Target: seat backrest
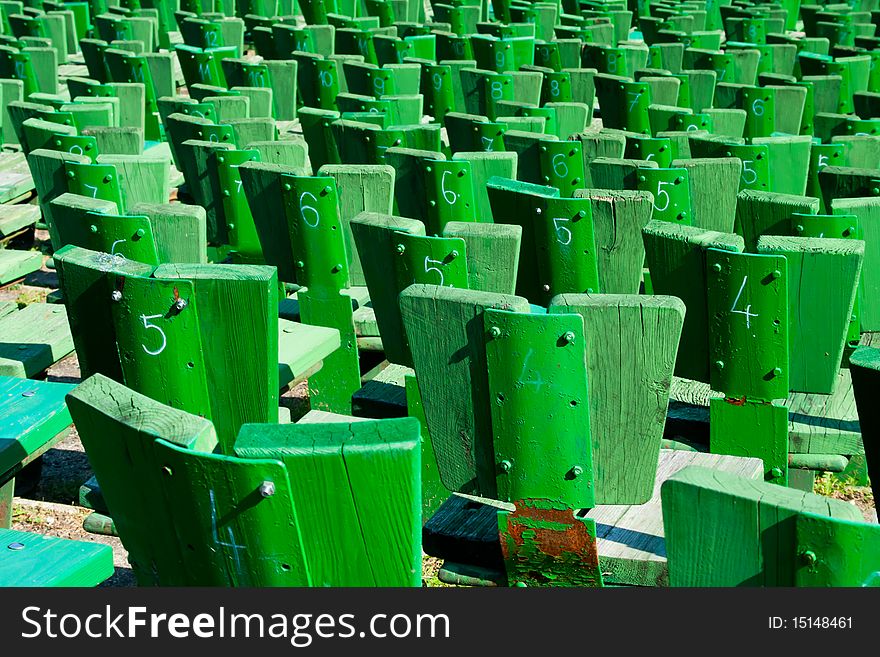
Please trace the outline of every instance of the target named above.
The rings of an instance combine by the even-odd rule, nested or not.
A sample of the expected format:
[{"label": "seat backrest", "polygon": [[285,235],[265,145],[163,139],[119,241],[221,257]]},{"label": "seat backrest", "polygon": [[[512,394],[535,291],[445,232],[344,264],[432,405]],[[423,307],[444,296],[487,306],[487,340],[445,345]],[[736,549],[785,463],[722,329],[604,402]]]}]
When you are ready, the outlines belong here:
[{"label": "seat backrest", "polygon": [[707,273],[706,250],[710,248],[743,252],[743,239],[737,235],[704,230],[696,227],[651,220],[643,230],[646,259],[654,292],[658,294],[678,297],[684,302],[687,312],[683,325],[681,343],[688,346],[679,352],[674,373],[681,377],[708,382],[710,375],[709,350],[709,325],[710,317],[707,304]]},{"label": "seat backrest", "polygon": [[765,235],[758,239],[757,253],[783,255],[787,261],[789,280],[788,289],[790,328],[790,388],[797,392],[828,394],[834,391],[857,291],[857,286],[866,244],[861,240],[812,237],[792,237]]},{"label": "seat backrest", "polygon": [[685,313],[684,302],[674,297],[635,295],[595,295],[565,294],[552,298],[548,313],[577,313],[584,318],[586,338],[582,348],[586,351],[593,461],[597,504],[644,504],[653,496],[660,445],[664,430],[672,375]]},{"label": "seat backrest", "polygon": [[68,395],[67,402],[95,472],[105,500],[140,585],[265,586],[301,586],[310,584],[286,468],[278,459],[244,459],[213,454],[217,441],[210,421],[156,402],[98,374],[88,379]]},{"label": "seat backrest", "polygon": [[289,474],[307,563],[313,586],[421,586],[421,477],[419,424],[413,417],[375,421],[276,425],[248,425],[243,427],[235,446],[236,455],[243,458],[278,459],[285,465]]},{"label": "seat backrest", "polygon": [[857,507],[845,502],[712,469],[692,466],[679,471],[666,481],[661,490],[670,586],[862,586],[874,577],[880,563],[880,527],[865,523]]},{"label": "seat backrest", "polygon": [[[405,289],[400,296],[401,311],[413,358],[441,481],[451,490],[514,502],[527,498],[544,498],[575,508],[592,506],[594,501],[585,350],[583,320],[579,314],[530,314],[528,302],[522,297],[418,284]],[[549,451],[540,436],[554,435],[554,449]]]},{"label": "seat backrest", "polygon": [[517,293],[535,304],[546,305],[556,294],[599,292],[598,260],[592,218],[592,201],[588,198],[561,198],[556,188],[494,178],[487,184],[494,222],[521,225],[523,235],[517,275]]}]

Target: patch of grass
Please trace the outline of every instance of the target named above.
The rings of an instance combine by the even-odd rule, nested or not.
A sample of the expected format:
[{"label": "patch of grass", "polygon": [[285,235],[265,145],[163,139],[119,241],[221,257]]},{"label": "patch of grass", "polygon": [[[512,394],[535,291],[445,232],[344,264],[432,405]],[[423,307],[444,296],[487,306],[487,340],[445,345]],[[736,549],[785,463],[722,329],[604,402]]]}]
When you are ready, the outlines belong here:
[{"label": "patch of grass", "polygon": [[821,495],[849,501],[857,499],[864,499],[873,501],[873,495],[869,487],[861,486],[856,483],[855,477],[850,476],[843,479],[830,472],[825,472],[816,478],[814,485],[814,492]]},{"label": "patch of grass", "polygon": [[20,309],[34,303],[45,303],[49,291],[45,289],[29,289],[25,290],[22,290],[16,298],[15,301],[19,308]]}]

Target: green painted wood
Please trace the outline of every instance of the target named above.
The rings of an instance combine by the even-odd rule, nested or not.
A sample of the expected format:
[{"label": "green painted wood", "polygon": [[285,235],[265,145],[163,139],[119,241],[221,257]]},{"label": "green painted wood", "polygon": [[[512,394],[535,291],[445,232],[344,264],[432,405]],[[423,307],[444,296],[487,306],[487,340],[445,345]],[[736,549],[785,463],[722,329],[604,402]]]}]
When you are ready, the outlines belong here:
[{"label": "green painted wood", "polygon": [[[880,537],[876,526],[856,521],[830,520],[818,514],[803,513],[797,517],[795,527],[797,544],[800,549],[801,559],[808,562],[809,566],[798,570],[795,582],[796,586],[874,586],[876,582],[876,562],[880,548]],[[815,555],[815,562],[810,555]]]},{"label": "green painted wood", "polygon": [[823,516],[826,520],[861,521],[861,513],[850,504],[768,483],[744,479],[735,475],[697,467],[688,467],[673,475],[661,488],[670,586],[792,586],[798,581],[798,571],[804,569],[796,529],[799,514],[808,513]]},{"label": "green painted wood", "polygon": [[73,351],[73,342],[67,322],[67,313],[64,306],[56,304],[33,303],[15,313],[0,318],[0,329],[3,337],[0,343],[0,375],[27,377],[34,377]]},{"label": "green painted wood", "polygon": [[737,199],[735,231],[744,237],[746,251],[755,252],[760,237],[766,235],[785,235],[789,233],[790,218],[793,213],[816,214],[820,207],[819,198],[746,190],[739,192]]},{"label": "green painted wood", "polygon": [[311,173],[308,151],[308,144],[301,136],[297,137],[288,133],[282,141],[273,139],[268,141],[238,142],[246,144],[246,149],[259,151],[260,161],[271,164],[283,165],[291,168],[299,175],[307,175]]},{"label": "green painted wood", "polygon": [[845,166],[834,166],[829,164],[821,169],[818,175],[819,184],[822,190],[823,198],[830,199],[856,197],[868,197],[876,195],[873,190],[878,188],[874,181],[876,177],[876,169],[867,169]]},{"label": "green painted wood", "polygon": [[183,545],[184,563],[189,581],[211,583],[229,586],[278,586],[307,585],[311,583],[303,549],[298,517],[291,499],[292,490],[284,464],[275,459],[240,459],[214,454],[203,454],[160,439],[154,442],[156,462],[163,463],[164,489],[170,501],[191,495],[193,482],[200,482],[199,491],[190,504],[181,504],[174,511],[176,538]]},{"label": "green painted wood", "polygon": [[783,257],[771,254],[759,255],[738,253],[712,248],[706,254],[709,333],[710,384],[713,390],[723,391],[728,397],[743,397],[767,401],[787,397],[791,378],[788,350],[790,333],[789,321],[790,315],[788,300],[789,281],[794,279]]},{"label": "green painted wood", "polygon": [[221,197],[222,218],[225,222],[229,245],[233,260],[238,263],[262,264],[264,260],[261,246],[253,218],[239,173],[240,165],[259,159],[259,153],[254,150],[230,150],[214,153],[209,162],[210,172],[216,177]]},{"label": "green painted wood", "polygon": [[357,250],[363,255],[372,254],[369,258],[362,258],[364,278],[370,291],[370,297],[386,357],[391,362],[410,366],[411,358],[398,304],[398,296],[401,291],[395,267],[389,260],[397,256],[398,239],[402,234],[425,235],[425,226],[416,220],[384,214],[364,212],[351,219],[351,229]]},{"label": "green painted wood", "polygon": [[162,490],[162,473],[152,448],[156,437],[163,436],[203,451],[211,451],[217,443],[210,422],[176,409],[166,407],[99,374],[85,380],[67,398],[68,407],[88,454],[104,499],[111,513],[135,574],[142,585],[186,581],[183,566],[182,544],[166,539],[176,534],[167,496],[155,493]]},{"label": "green painted wood", "polygon": [[652,194],[654,198],[653,205],[653,216],[655,220],[666,221],[691,225],[693,221],[693,215],[688,171],[684,169],[658,168],[646,168],[638,172],[636,180],[638,189]]},{"label": "green painted wood", "polygon": [[601,189],[618,190],[634,190],[638,188],[638,176],[641,175],[640,169],[657,167],[657,163],[652,160],[634,160],[597,157],[589,165],[589,177],[592,182],[593,187]]},{"label": "green painted wood", "polygon": [[444,228],[443,237],[460,238],[465,241],[468,282],[466,287],[470,289],[514,295],[521,247],[522,230],[520,226],[505,224],[462,222],[448,222]]},{"label": "green painted wood", "polygon": [[[309,580],[286,470],[278,460],[246,460],[209,454],[217,443],[211,424],[206,420],[160,404],[103,377],[95,375],[68,395],[68,404],[93,465],[103,495],[140,585],[309,585]],[[193,482],[199,482],[198,493],[193,495]],[[274,491],[265,497],[260,490]]]},{"label": "green painted wood", "polygon": [[331,412],[350,413],[351,395],[360,387],[360,377],[352,299],[344,292],[349,286],[345,240],[339,217],[335,181],[328,177],[303,177],[282,175],[282,199],[289,238],[296,261],[296,282],[308,289],[298,294],[302,322],[338,329],[341,336],[341,349],[325,359],[323,369],[309,379],[310,399],[313,407]]},{"label": "green painted wood", "polygon": [[585,344],[594,471],[595,500],[597,504],[644,504],[652,495],[668,401],[668,393],[685,313],[683,301],[672,297],[606,294],[596,295],[579,295],[567,294],[554,297],[549,306],[549,313],[579,313],[585,321]]},{"label": "green painted wood", "polygon": [[21,251],[9,249],[4,249],[0,251],[0,285],[4,285],[23,278],[28,275],[40,269],[42,262],[42,255],[36,251]]},{"label": "green painted wood", "polygon": [[783,486],[788,486],[788,420],[789,410],[787,406],[771,402],[713,397],[710,401],[710,449],[712,453],[761,458],[764,465],[764,480]]},{"label": "green painted wood", "polygon": [[153,204],[149,203],[137,203],[130,208],[131,214],[149,216],[160,264],[161,263],[207,263],[207,227],[205,210],[199,206],[176,203]]},{"label": "green painted wood", "polygon": [[123,379],[127,386],[160,402],[211,419],[211,407],[207,381],[205,353],[201,338],[198,307],[192,283],[185,280],[146,278],[139,276],[115,276],[112,283],[121,296],[120,300],[110,302]]},{"label": "green painted wood", "polygon": [[282,389],[286,386],[292,386],[313,374],[326,358],[341,347],[340,331],[336,329],[299,323],[280,318],[278,340],[279,382],[279,388]]},{"label": "green painted wood", "polygon": [[0,240],[4,241],[9,238],[34,225],[41,217],[39,206],[28,204],[13,205],[7,204],[0,207]]},{"label": "green painted wood", "polygon": [[277,266],[279,281],[292,283],[296,282],[295,260],[287,224],[278,218],[286,216],[282,199],[282,174],[295,173],[293,169],[282,165],[251,161],[240,165],[238,170],[244,192],[247,198],[260,242],[265,262]]},{"label": "green painted wood", "polygon": [[151,265],[126,260],[68,245],[55,253],[55,260],[61,288],[63,293],[72,335],[81,371],[85,378],[97,372],[116,380],[122,381],[122,372],[118,353],[107,345],[116,345],[116,335],[109,301],[115,286],[111,278],[115,276],[149,276],[155,268]]},{"label": "green painted wood", "polygon": [[222,216],[223,198],[221,192],[219,179],[216,175],[215,168],[211,166],[213,159],[221,152],[233,150],[232,144],[192,139],[183,142],[180,146],[181,153],[186,153],[184,161],[189,160],[190,165],[184,166],[181,171],[186,179],[187,187],[197,204],[205,208],[207,224],[207,239],[209,244],[216,245],[228,243],[228,227]]},{"label": "green painted wood", "polygon": [[506,178],[513,180],[517,179],[518,159],[517,153],[486,152],[456,152],[453,156],[453,161],[466,161],[470,163],[471,173],[475,194],[475,201],[477,205],[476,216],[477,221],[488,222],[492,216],[492,209],[487,184],[494,177]]},{"label": "green painted wood", "polygon": [[231,455],[233,442],[241,426],[246,423],[277,421],[279,364],[277,300],[277,277],[272,267],[253,265],[221,265],[175,264],[159,266],[154,273],[155,277],[191,285],[198,307],[198,324],[201,334],[202,357],[207,365],[207,387],[210,392],[211,418],[217,433],[220,451]]},{"label": "green painted wood", "polygon": [[700,228],[667,222],[651,221],[643,229],[646,263],[651,273],[651,280],[655,294],[679,297],[685,304],[687,311],[682,329],[681,345],[688,345],[679,351],[675,369],[675,375],[685,378],[708,382],[710,376],[709,315],[707,295],[708,286],[707,253],[708,249],[721,249],[735,253],[743,251],[743,240],[737,235],[704,230]]},{"label": "green painted wood", "polygon": [[876,331],[880,325],[880,309],[875,301],[877,287],[880,283],[877,279],[877,263],[880,256],[880,242],[877,235],[878,220],[880,216],[880,200],[873,198],[852,198],[850,199],[831,199],[831,212],[836,215],[854,215],[857,219],[860,238],[864,240],[865,248],[864,259],[859,281],[858,303],[860,324],[863,331]]},{"label": "green painted wood", "polygon": [[690,195],[691,209],[693,225],[709,230],[731,233],[734,228],[741,164],[736,158],[715,157],[711,158],[680,159],[672,161],[671,166],[687,170]]},{"label": "green painted wood", "polygon": [[792,391],[830,394],[833,390],[856,295],[856,289],[864,255],[864,243],[860,240],[766,236],[759,240],[758,252],[784,255],[788,262],[789,282],[791,374],[789,378]]},{"label": "green painted wood", "polygon": [[421,506],[423,523],[428,521],[450,494],[441,481],[433,446],[427,427],[422,401],[415,374],[411,371],[405,374],[404,383],[406,394],[408,416],[419,421],[421,444],[420,448],[421,464]]},{"label": "green painted wood", "polygon": [[490,307],[528,313],[529,303],[521,297],[416,284],[406,289],[400,294],[400,309],[412,354],[425,412],[428,429],[432,439],[441,479],[448,490],[478,494],[488,497],[496,497],[496,473],[491,439],[492,431],[487,407],[491,402],[485,376],[486,366],[485,335],[482,325],[483,310]]},{"label": "green painted wood", "polygon": [[292,493],[303,538],[303,547],[313,586],[421,586],[421,536],[420,443],[418,423],[412,417],[374,421],[280,425],[276,426],[252,425],[244,427],[236,445],[236,453],[244,458],[280,459],[291,474]]},{"label": "green painted wood", "polygon": [[[429,179],[433,194],[434,180],[427,170],[430,162],[445,160],[445,156],[439,152],[401,147],[392,147],[386,151],[385,162],[395,169],[395,199],[394,203],[395,213],[421,221],[430,229],[432,234],[440,234],[442,227],[428,224],[428,189]],[[454,191],[450,189],[450,194],[455,195]],[[436,205],[436,192],[434,200]]]},{"label": "green painted wood", "polygon": [[[584,340],[583,318],[576,314],[530,314],[487,308],[482,316],[485,347],[493,454],[492,467],[495,472],[498,499],[509,502],[535,498],[553,500],[572,508],[589,508],[595,505],[595,491],[587,482],[593,481],[593,470],[585,351],[580,347]],[[554,437],[551,450],[539,437],[552,425]]]},{"label": "green painted wood", "polygon": [[87,157],[42,149],[37,149],[28,154],[27,159],[39,200],[44,219],[48,227],[53,248],[58,251],[63,245],[55,228],[50,203],[56,197],[69,191],[68,180],[65,167],[67,162],[84,163],[90,162]]},{"label": "green painted wood", "polygon": [[351,225],[351,221],[362,212],[378,213],[388,215],[392,214],[394,184],[396,172],[390,165],[324,165],[318,170],[317,175],[331,177],[335,180],[337,189],[340,220],[345,237],[346,252],[348,256],[349,277],[352,285],[365,285],[366,281],[358,250],[355,246]]},{"label": "green painted wood", "polygon": [[126,210],[139,203],[151,203],[155,204],[168,202],[171,187],[170,182],[170,163],[167,159],[148,158],[138,155],[103,154],[98,157],[98,163],[111,165],[115,168],[124,199]]},{"label": "green painted wood", "polygon": [[0,571],[0,585],[7,587],[89,587],[98,585],[114,574],[112,549],[108,546],[80,541],[75,541],[0,528],[0,546],[7,547]]},{"label": "green painted wood", "polygon": [[645,258],[645,250],[641,230],[650,221],[653,212],[651,196],[645,192],[625,190],[584,189],[575,191],[575,198],[589,198],[591,202],[594,235],[596,247],[599,288],[605,294],[634,294],[638,292]]},{"label": "green painted wood", "polygon": [[10,472],[14,474],[19,467],[44,450],[57,437],[64,434],[72,422],[63,397],[73,388],[70,384],[36,381],[14,376],[0,376],[0,416],[3,420],[0,436],[0,476],[6,481]]}]

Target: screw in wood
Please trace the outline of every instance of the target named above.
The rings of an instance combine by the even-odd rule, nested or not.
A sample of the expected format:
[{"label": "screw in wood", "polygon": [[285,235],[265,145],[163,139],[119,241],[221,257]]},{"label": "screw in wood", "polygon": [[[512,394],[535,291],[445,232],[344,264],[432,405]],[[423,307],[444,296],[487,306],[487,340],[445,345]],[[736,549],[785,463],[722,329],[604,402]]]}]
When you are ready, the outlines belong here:
[{"label": "screw in wood", "polygon": [[263,481],[260,485],[258,490],[261,496],[265,498],[270,497],[274,495],[276,491],[274,483],[270,481]]}]

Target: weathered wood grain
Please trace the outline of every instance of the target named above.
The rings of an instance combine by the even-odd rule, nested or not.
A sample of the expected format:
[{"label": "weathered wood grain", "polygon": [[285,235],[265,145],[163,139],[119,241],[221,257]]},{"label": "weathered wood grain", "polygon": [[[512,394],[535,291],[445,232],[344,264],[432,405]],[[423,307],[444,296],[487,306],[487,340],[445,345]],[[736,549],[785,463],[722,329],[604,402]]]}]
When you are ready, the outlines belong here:
[{"label": "weathered wood grain", "polygon": [[652,221],[643,229],[646,251],[646,261],[650,272],[654,292],[658,294],[679,297],[687,308],[680,343],[686,347],[680,350],[676,364],[675,375],[708,382],[710,374],[709,363],[709,318],[707,300],[706,250],[712,248],[742,253],[744,241],[736,235],[665,222]]},{"label": "weathered wood grain", "polygon": [[668,394],[685,312],[684,302],[674,297],[628,295],[566,295],[555,296],[548,309],[549,313],[577,313],[583,316],[585,325],[588,384],[596,498],[597,504],[643,504],[651,497],[668,401]]},{"label": "weathered wood grain", "polygon": [[[857,508],[844,502],[704,468],[689,468],[675,475],[663,485],[662,493],[670,582],[671,586],[793,586],[800,564],[799,547],[794,532],[794,523],[799,513],[808,512],[831,518],[856,521],[862,518]],[[834,545],[825,545],[825,549],[834,549]]]},{"label": "weathered wood grain", "polygon": [[784,255],[788,261],[789,301],[790,389],[798,392],[830,394],[833,390],[842,356],[864,253],[864,243],[860,240],[766,236],[759,239],[757,249],[759,253]]},{"label": "weathered wood grain", "polygon": [[650,220],[653,212],[653,199],[650,193],[640,191],[600,189],[579,189],[574,192],[574,198],[590,198],[591,204],[599,281],[599,290],[608,294],[636,294],[639,289],[645,257],[645,249],[641,231]]}]

